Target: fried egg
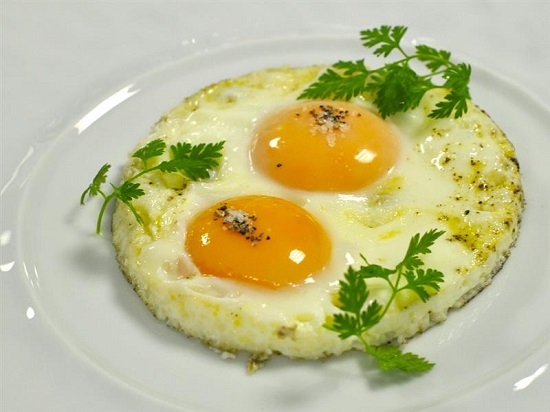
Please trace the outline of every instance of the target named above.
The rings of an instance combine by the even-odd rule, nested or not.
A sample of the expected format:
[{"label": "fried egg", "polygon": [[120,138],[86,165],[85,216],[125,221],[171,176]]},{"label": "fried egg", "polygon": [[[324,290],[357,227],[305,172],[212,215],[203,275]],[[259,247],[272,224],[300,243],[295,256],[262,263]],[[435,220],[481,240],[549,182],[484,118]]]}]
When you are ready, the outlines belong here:
[{"label": "fried egg", "polygon": [[[445,279],[440,291],[424,303],[413,294],[399,294],[382,321],[364,335],[369,344],[400,343],[446,319],[449,310],[463,305],[488,284],[505,261],[518,234],[524,200],[519,169],[512,144],[488,115],[470,102],[467,113],[459,119],[432,119],[427,116],[442,96],[443,90],[428,91],[418,108],[382,120],[369,100],[358,97],[349,102],[297,100],[298,95],[326,69],[321,66],[295,68],[287,67],[262,70],[213,84],[184,99],[182,103],[162,116],[136,150],[154,139],[163,139],[169,145],[184,142],[195,144],[225,141],[223,159],[209,180],[189,181],[179,174],[151,173],[138,178],[145,194],[133,202],[144,221],[140,225],[126,205],[119,201],[112,221],[113,240],[121,270],[153,314],[170,326],[225,353],[249,352],[254,360],[279,354],[293,358],[316,359],[363,347],[354,337],[344,340],[323,326],[338,309],[335,297],[346,269],[361,265],[363,255],[369,262],[392,268],[401,261],[412,235],[434,229],[446,231],[424,259],[425,265],[443,272]],[[372,298],[385,303],[390,293],[387,284],[376,279],[368,279]],[[130,157],[122,173],[125,180],[141,170],[140,160]]]}]

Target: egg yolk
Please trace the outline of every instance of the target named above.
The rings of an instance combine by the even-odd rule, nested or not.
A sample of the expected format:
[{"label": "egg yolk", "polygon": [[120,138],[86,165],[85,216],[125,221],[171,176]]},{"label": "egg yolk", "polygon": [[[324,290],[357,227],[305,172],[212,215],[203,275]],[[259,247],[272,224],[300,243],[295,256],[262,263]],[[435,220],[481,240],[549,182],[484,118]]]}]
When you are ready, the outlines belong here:
[{"label": "egg yolk", "polygon": [[193,262],[202,274],[225,278],[230,278],[273,289],[289,286],[294,286],[312,281],[315,274],[321,271],[329,260],[332,246],[329,238],[324,229],[314,217],[301,207],[287,200],[275,197],[258,195],[250,195],[227,199],[208,208],[199,213],[191,220],[187,230],[185,246]]},{"label": "egg yolk", "polygon": [[397,136],[387,122],[369,110],[348,102],[312,101],[291,106],[270,114],[260,122],[256,130],[250,154],[253,167],[280,183],[289,187],[313,191],[354,191],[372,184],[390,171],[397,161],[399,154],[399,144]]}]

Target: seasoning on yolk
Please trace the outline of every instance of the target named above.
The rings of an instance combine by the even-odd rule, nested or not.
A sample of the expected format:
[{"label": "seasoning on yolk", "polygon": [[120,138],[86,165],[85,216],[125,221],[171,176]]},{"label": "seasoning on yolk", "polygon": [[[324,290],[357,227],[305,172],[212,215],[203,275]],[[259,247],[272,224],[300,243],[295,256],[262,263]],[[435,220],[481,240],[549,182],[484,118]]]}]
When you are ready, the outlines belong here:
[{"label": "seasoning on yolk", "polygon": [[329,261],[332,247],[328,236],[324,229],[314,217],[298,205],[281,198],[257,195],[250,195],[228,199],[204,210],[195,216],[189,223],[185,241],[185,247],[192,260],[202,274],[225,278],[229,278],[273,289],[303,284],[312,280],[316,274],[322,270]]},{"label": "seasoning on yolk", "polygon": [[313,191],[354,191],[372,184],[390,171],[397,161],[399,154],[399,142],[396,134],[386,121],[364,108],[348,102],[314,101],[294,105],[272,113],[260,122],[255,133],[250,153],[253,167],[282,184],[289,187]]}]

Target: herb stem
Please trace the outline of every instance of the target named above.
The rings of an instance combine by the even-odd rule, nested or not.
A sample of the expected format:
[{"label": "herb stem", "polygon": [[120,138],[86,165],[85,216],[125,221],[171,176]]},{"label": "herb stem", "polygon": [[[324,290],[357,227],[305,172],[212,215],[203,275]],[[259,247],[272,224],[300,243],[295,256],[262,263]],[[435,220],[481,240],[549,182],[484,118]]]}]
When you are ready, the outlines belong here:
[{"label": "herb stem", "polygon": [[402,60],[404,62],[408,64],[408,63],[413,57],[406,53],[403,48],[399,45],[398,45],[396,49],[397,50],[406,58]]},{"label": "herb stem", "polygon": [[391,294],[388,300],[384,306],[380,314],[380,319],[382,319],[388,311],[396,296],[400,290],[399,287],[398,287],[402,276],[402,272],[401,267],[399,267],[396,274],[396,278],[395,282],[393,282],[388,278],[386,279],[391,289]]},{"label": "herb stem", "polygon": [[96,226],[96,232],[98,235],[101,234],[101,229],[103,217],[105,213],[107,207],[110,202],[115,196],[115,192],[107,196],[102,192],[100,192],[100,193],[104,199],[104,201],[100,210],[97,221]]},{"label": "herb stem", "polygon": [[130,183],[136,180],[140,177],[147,173],[148,173],[158,168],[156,167],[155,167],[148,169],[146,168],[139,172],[133,176],[126,180],[126,183]]}]

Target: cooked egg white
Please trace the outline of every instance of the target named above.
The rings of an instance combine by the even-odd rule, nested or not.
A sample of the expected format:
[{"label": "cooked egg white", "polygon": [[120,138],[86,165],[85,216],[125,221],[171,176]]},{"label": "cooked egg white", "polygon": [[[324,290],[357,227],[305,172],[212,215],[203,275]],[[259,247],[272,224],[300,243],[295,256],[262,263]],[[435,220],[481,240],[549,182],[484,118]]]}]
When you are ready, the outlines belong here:
[{"label": "cooked egg white", "polygon": [[[323,153],[308,153],[308,145],[296,156],[296,150],[263,164],[284,133],[275,122],[276,133],[262,143],[261,131],[273,114],[297,104],[297,95],[323,71],[323,67],[283,68],[264,70],[214,84],[185,99],[180,105],[164,115],[136,149],[159,137],[169,145],[179,142],[202,143],[225,141],[220,168],[207,181],[191,182],[176,174],[149,174],[139,180],[146,194],[133,202],[145,222],[140,226],[126,206],[119,202],[113,218],[113,240],[121,270],[154,315],[167,324],[224,352],[245,351],[258,358],[275,354],[310,359],[339,354],[362,346],[353,338],[343,340],[322,326],[337,310],[334,298],[347,267],[362,265],[361,253],[371,262],[392,268],[402,259],[412,235],[436,228],[445,231],[424,260],[427,266],[445,273],[441,291],[424,304],[413,293],[400,295],[382,321],[364,336],[370,344],[401,342],[445,319],[449,309],[459,307],[487,285],[503,264],[517,236],[523,204],[521,178],[513,147],[499,128],[483,111],[470,103],[467,114],[459,119],[429,119],[427,115],[441,96],[440,91],[428,92],[417,109],[382,120],[376,116],[378,132],[389,136],[381,148],[361,151],[356,160],[363,164],[382,162],[370,178],[362,182],[363,169],[333,183],[330,175],[341,175],[338,164],[322,178],[308,180],[305,172],[290,171],[287,177],[280,177],[285,167],[300,167],[301,160],[321,173]],[[352,122],[376,112],[370,102],[356,98],[348,114],[320,108],[321,103],[294,117],[312,117],[327,138],[326,145],[338,145],[338,133],[354,127]],[[278,255],[281,242],[295,253],[291,260],[312,263],[305,272],[290,278]],[[244,202],[234,206],[227,200],[261,196],[262,205],[281,199],[281,216],[271,211],[250,212]],[[373,279],[369,284],[372,297],[384,303],[390,293],[385,284]],[[251,240],[228,226],[237,219],[244,228],[256,228],[248,252],[241,252]],[[141,164],[131,157],[124,169],[125,179],[137,173]],[[224,228],[211,238],[204,226],[211,224]],[[197,255],[212,241],[219,245],[201,257]],[[286,218],[294,212],[301,217],[294,222]],[[358,176],[358,184],[342,187]],[[303,234],[292,238],[292,233],[303,229]]]}]

